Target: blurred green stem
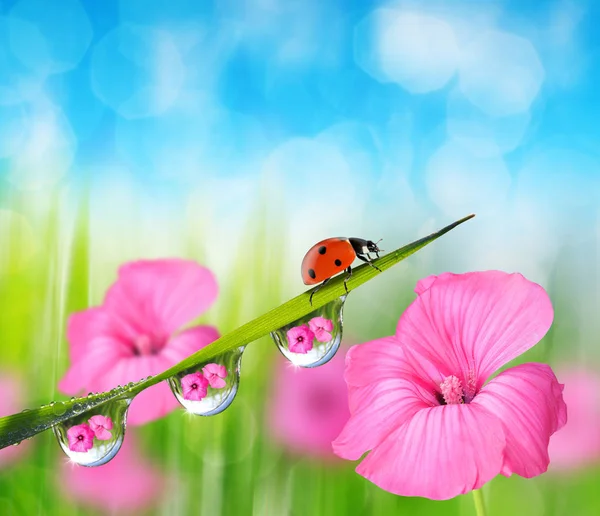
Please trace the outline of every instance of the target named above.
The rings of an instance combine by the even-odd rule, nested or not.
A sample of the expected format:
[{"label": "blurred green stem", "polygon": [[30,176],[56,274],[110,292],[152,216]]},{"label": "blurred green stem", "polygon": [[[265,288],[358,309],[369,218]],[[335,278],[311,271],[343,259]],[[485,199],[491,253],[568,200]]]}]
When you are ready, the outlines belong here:
[{"label": "blurred green stem", "polygon": [[[96,410],[99,406],[118,399],[131,398],[145,389],[190,368],[203,363],[226,352],[237,349],[305,316],[345,294],[343,273],[332,280],[315,294],[311,305],[308,300],[313,289],[299,295],[274,309],[220,338],[164,372],[125,386],[120,386],[108,392],[96,394],[83,398],[73,398],[69,401],[53,403],[39,408],[0,418],[0,449],[28,438],[72,417]],[[347,282],[348,290],[353,290],[401,261],[474,216],[470,215],[453,223],[430,235],[420,239],[374,260],[373,264],[377,266],[378,270],[368,264],[364,264],[355,269],[352,276]]]},{"label": "blurred green stem", "polygon": [[473,495],[476,513],[477,516],[486,516],[486,514],[483,496],[481,489],[471,491]]}]

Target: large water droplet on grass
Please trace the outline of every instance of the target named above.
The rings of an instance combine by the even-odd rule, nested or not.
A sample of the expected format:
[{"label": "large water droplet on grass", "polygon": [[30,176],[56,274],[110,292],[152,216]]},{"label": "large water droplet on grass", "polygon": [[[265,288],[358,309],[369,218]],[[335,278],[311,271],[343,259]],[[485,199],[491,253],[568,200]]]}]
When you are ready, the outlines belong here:
[{"label": "large water droplet on grass", "polygon": [[[124,439],[127,410],[132,399],[121,399],[106,403],[95,410],[81,415],[76,415],[52,428],[62,449],[72,462],[81,465],[90,467],[103,465],[112,459],[118,452]],[[74,407],[73,411],[77,412],[79,408]]]},{"label": "large water droplet on grass", "polygon": [[343,295],[339,298],[316,310],[302,318],[271,333],[278,348],[287,359],[295,365],[305,367],[317,367],[329,361],[336,353],[342,338],[343,308],[347,295]]},{"label": "large water droplet on grass", "polygon": [[169,379],[169,384],[173,393],[182,406],[194,415],[209,416],[219,414],[227,408],[233,402],[239,385],[241,359],[244,346],[238,349],[221,355],[192,368],[188,369]]}]

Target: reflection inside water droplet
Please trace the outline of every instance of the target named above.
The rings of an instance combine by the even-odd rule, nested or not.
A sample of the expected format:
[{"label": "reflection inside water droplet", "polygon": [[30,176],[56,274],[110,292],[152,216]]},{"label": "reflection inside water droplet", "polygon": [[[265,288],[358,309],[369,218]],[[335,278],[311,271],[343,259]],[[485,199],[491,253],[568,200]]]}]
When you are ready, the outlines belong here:
[{"label": "reflection inside water droplet", "polygon": [[73,462],[85,466],[100,466],[111,460],[118,453],[124,438],[127,412],[131,399],[122,399],[107,403],[90,412],[74,417],[53,427],[53,431],[63,451]]},{"label": "reflection inside water droplet", "polygon": [[244,346],[239,349],[213,358],[209,361],[184,371],[168,380],[172,391],[181,405],[191,413],[196,415],[209,416],[218,414],[225,410],[233,401],[237,392],[239,383],[241,359]]},{"label": "reflection inside water droplet", "polygon": [[305,367],[317,367],[329,361],[336,353],[342,339],[343,307],[347,294],[316,310],[304,317],[271,333],[278,348],[286,358],[295,365]]}]

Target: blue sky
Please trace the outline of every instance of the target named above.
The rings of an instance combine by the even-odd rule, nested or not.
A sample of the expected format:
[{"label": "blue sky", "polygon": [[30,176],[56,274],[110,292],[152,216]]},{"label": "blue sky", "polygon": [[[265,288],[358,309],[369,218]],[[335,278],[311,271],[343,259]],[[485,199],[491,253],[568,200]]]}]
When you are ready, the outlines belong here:
[{"label": "blue sky", "polygon": [[[281,213],[299,253],[315,239],[334,234],[380,233],[396,240],[475,211],[481,220],[464,238],[473,251],[462,267],[519,266],[521,261],[495,250],[531,248],[533,275],[556,254],[560,240],[596,241],[588,223],[597,224],[600,184],[598,73],[598,6],[591,2],[563,1],[533,2],[414,2],[229,0],[113,1],[53,0],[51,10],[45,0],[0,0],[0,203],[10,204],[11,196],[43,195],[85,181],[91,188],[99,218],[131,219],[131,231],[164,213],[165,230],[190,216],[217,227],[212,238],[221,244],[225,234],[237,235],[261,195]],[[157,208],[166,197],[171,207]],[[549,233],[552,244],[539,237]]]}]

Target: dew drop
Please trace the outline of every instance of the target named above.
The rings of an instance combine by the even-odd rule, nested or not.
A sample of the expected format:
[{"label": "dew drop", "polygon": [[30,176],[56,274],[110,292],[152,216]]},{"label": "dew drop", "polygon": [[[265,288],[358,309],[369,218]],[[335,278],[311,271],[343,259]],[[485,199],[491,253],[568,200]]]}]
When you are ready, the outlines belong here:
[{"label": "dew drop", "polygon": [[181,405],[194,415],[209,416],[219,414],[231,405],[237,392],[239,384],[241,359],[244,346],[240,348],[216,357],[209,361],[184,371],[173,377],[169,378],[169,384],[173,393]]},{"label": "dew drop", "polygon": [[63,415],[66,411],[66,405],[62,402],[53,402],[52,404],[51,402],[51,407],[54,414],[58,416]]},{"label": "dew drop", "polygon": [[54,432],[60,446],[71,461],[77,464],[90,467],[103,465],[112,459],[118,452],[124,439],[127,410],[132,399],[120,399],[105,404],[99,407],[94,411],[76,416],[53,427]]},{"label": "dew drop", "polygon": [[285,357],[296,366],[311,368],[325,364],[334,356],[340,345],[342,337],[343,308],[347,295],[343,296],[314,311],[302,318],[271,333],[278,348]]}]

